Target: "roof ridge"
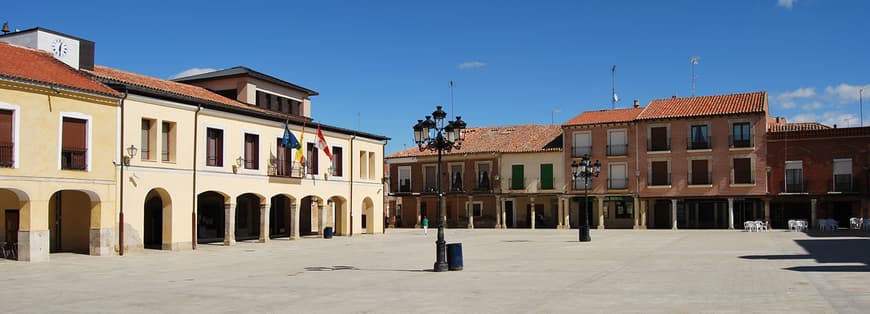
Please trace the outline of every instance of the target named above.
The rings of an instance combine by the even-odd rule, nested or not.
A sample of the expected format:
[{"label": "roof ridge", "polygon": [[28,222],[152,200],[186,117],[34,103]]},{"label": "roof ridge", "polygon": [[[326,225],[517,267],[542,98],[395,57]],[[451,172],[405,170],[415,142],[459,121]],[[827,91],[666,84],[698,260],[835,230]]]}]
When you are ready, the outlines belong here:
[{"label": "roof ridge", "polygon": [[730,96],[747,95],[763,93],[767,92],[762,90],[760,91],[746,92],[732,93],[724,94],[706,95],[686,97],[680,97],[662,98],[654,99],[649,102],[658,101],[668,100],[681,99],[697,99],[717,97]]}]

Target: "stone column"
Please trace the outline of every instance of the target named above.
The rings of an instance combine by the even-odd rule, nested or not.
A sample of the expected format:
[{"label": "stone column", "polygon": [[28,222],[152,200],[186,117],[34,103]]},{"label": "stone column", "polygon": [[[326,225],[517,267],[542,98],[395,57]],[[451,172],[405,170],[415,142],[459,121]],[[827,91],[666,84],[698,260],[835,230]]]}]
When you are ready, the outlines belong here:
[{"label": "stone column", "polygon": [[647,200],[639,199],[640,205],[640,210],[641,214],[640,221],[640,228],[643,229],[647,229],[647,217],[648,207]]},{"label": "stone column", "polygon": [[474,229],[474,225],[473,214],[474,214],[473,209],[473,196],[468,196],[468,202],[466,206],[466,210],[468,214],[468,229]]},{"label": "stone column", "polygon": [[640,229],[640,225],[639,221],[640,217],[639,200],[636,196],[634,197],[633,198],[633,208],[632,210],[634,223],[633,225],[633,229]]},{"label": "stone column", "polygon": [[733,203],[734,199],[733,198],[729,198],[727,199],[728,203],[728,229],[730,230],[734,230],[734,208]]},{"label": "stone column", "polygon": [[677,224],[677,199],[671,199],[672,205],[672,230],[676,230],[678,229]]},{"label": "stone column", "polygon": [[563,199],[560,195],[558,198],[557,196],[557,229],[563,229],[564,227],[564,213],[563,215],[564,208]]},{"label": "stone column", "polygon": [[495,215],[496,217],[495,229],[500,229],[502,228],[501,221],[502,214],[501,213],[503,206],[501,197],[497,196],[495,197],[496,201],[495,203],[496,205]]},{"label": "stone column", "polygon": [[597,229],[601,230],[605,229],[605,214],[604,214],[606,209],[604,207],[604,198],[603,196],[601,197],[596,197],[598,206],[598,222]]},{"label": "stone column", "polygon": [[224,245],[230,246],[236,244],[235,235],[235,220],[236,204],[232,203],[225,203],[225,226]]},{"label": "stone column", "polygon": [[[770,199],[763,199],[764,216],[765,222],[769,223],[770,221]],[[770,229],[770,227],[768,224],[768,228]]]},{"label": "stone column", "polygon": [[299,219],[300,215],[299,214],[297,201],[290,204],[290,216],[291,220],[290,229],[290,240],[294,240],[299,238]]},{"label": "stone column", "polygon": [[534,196],[529,198],[530,204],[530,227],[533,231],[535,228],[536,217],[535,206],[535,200]]},{"label": "stone column", "polygon": [[567,196],[564,200],[563,211],[564,218],[563,219],[564,226],[562,226],[566,229],[570,229],[570,218],[571,214],[570,203],[571,198]]},{"label": "stone column", "polygon": [[446,229],[448,225],[448,223],[447,216],[448,218],[447,207],[448,199],[446,196],[442,198],[441,206],[441,210],[443,215],[443,220],[444,228]]},{"label": "stone column", "polygon": [[504,199],[502,202],[501,214],[502,216],[502,228],[505,229],[507,228],[506,219],[507,219],[506,214],[506,210],[504,204]]},{"label": "stone column", "polygon": [[271,207],[270,203],[260,203],[260,228],[259,243],[266,243],[269,239],[269,216]]},{"label": "stone column", "polygon": [[814,228],[817,224],[817,206],[818,200],[814,198],[815,199],[811,199],[811,217],[810,228]]},{"label": "stone column", "polygon": [[419,197],[414,198],[416,199],[416,220],[414,228],[418,229],[422,227],[421,224],[421,206],[422,202],[421,197],[417,196]]},{"label": "stone column", "polygon": [[18,261],[39,262],[48,261],[50,249],[50,229],[48,225],[49,205],[49,201],[37,200],[28,200],[19,210],[19,221],[21,222],[18,233],[18,246],[16,249],[17,257]]},{"label": "stone column", "polygon": [[326,227],[327,218],[326,215],[326,210],[324,209],[324,205],[322,201],[317,203],[317,207],[319,212],[318,232],[322,238],[324,235],[323,229]]}]

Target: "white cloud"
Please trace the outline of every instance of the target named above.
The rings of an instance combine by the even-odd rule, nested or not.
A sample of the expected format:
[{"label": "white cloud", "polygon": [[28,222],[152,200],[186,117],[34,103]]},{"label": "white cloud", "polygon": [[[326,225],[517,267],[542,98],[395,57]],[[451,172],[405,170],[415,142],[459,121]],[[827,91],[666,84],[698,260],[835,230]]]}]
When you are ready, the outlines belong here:
[{"label": "white cloud", "polygon": [[172,76],[170,79],[175,79],[183,77],[191,76],[205,73],[217,71],[217,69],[209,68],[191,68],[186,70],[185,70]]},{"label": "white cloud", "polygon": [[809,111],[813,110],[820,109],[824,106],[823,105],[821,102],[815,101],[815,102],[804,104],[802,107],[803,110]]},{"label": "white cloud", "polygon": [[793,91],[789,92],[784,92],[777,96],[778,98],[783,99],[802,98],[806,98],[811,97],[815,95],[815,88],[809,87],[804,88],[799,88]]},{"label": "white cloud", "polygon": [[846,83],[842,83],[836,87],[832,86],[826,86],[825,93],[830,96],[832,100],[839,104],[852,103],[858,102],[859,98],[859,89],[863,88],[866,92],[870,92],[870,84],[861,86],[859,85],[851,85]]},{"label": "white cloud", "polygon": [[777,0],[777,6],[780,6],[788,9],[791,10],[794,4],[797,0]]},{"label": "white cloud", "polygon": [[481,68],[486,66],[486,64],[482,62],[478,61],[467,61],[469,62],[464,62],[458,65],[459,70],[470,69]]},{"label": "white cloud", "polygon": [[812,113],[805,113],[799,114],[787,119],[790,122],[818,122],[825,125],[832,126],[836,125],[839,127],[856,127],[860,124],[858,116],[854,114],[841,112],[824,112],[820,114]]}]

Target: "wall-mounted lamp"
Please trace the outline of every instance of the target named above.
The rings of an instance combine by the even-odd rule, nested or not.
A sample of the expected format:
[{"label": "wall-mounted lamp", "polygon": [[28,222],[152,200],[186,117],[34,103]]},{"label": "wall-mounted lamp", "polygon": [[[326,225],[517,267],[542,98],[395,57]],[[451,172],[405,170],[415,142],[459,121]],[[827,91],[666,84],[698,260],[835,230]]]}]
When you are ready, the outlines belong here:
[{"label": "wall-mounted lamp", "polygon": [[234,161],[236,161],[235,165],[232,166],[232,170],[234,174],[238,173],[238,169],[243,165],[241,164],[245,161],[244,160],[241,156]]},{"label": "wall-mounted lamp", "polygon": [[127,155],[123,156],[123,163],[126,167],[130,165],[130,160],[135,157],[138,151],[138,150],[134,145],[130,145],[130,147],[126,148]]}]

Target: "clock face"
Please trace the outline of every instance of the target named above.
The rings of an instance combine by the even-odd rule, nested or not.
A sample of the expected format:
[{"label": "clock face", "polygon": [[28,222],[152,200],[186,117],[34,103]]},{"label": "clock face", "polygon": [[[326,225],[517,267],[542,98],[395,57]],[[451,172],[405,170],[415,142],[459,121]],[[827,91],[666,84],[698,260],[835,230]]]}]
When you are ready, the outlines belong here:
[{"label": "clock face", "polygon": [[68,52],[69,48],[69,45],[62,39],[57,39],[53,40],[51,47],[53,55],[58,58],[62,58],[66,56]]}]

